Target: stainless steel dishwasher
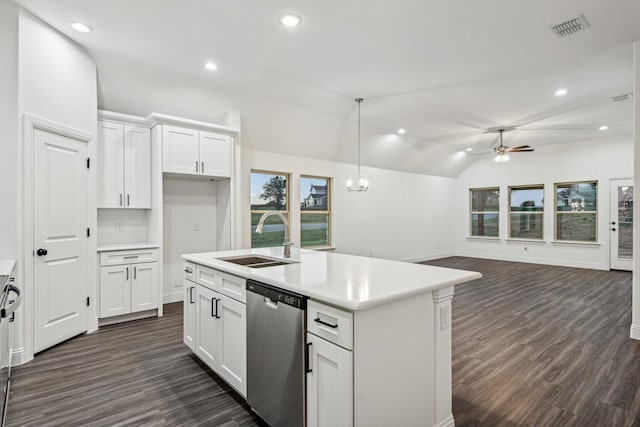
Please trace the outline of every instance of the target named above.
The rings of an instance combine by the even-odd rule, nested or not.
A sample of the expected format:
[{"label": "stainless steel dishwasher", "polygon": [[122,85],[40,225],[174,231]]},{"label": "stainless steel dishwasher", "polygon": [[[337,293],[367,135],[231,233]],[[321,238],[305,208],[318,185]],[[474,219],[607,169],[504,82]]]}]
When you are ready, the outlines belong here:
[{"label": "stainless steel dishwasher", "polygon": [[304,345],[306,297],[248,279],[247,287],[247,401],[254,411],[273,427],[302,427],[305,423],[305,366]]}]

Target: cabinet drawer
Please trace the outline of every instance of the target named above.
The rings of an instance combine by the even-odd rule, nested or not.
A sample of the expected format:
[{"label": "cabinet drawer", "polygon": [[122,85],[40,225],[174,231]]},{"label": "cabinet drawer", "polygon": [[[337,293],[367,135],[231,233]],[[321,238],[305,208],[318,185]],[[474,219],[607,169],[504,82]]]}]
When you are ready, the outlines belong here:
[{"label": "cabinet drawer", "polygon": [[102,252],[100,256],[100,265],[103,266],[138,263],[141,262],[147,262],[158,261],[158,249],[146,249],[144,250],[130,250],[124,251]]},{"label": "cabinet drawer", "polygon": [[220,278],[218,291],[223,294],[227,296],[243,303],[246,303],[246,280],[242,278],[221,272],[217,272]]},{"label": "cabinet drawer", "polygon": [[312,333],[329,341],[339,345],[347,349],[353,349],[353,314],[349,312],[326,305],[313,300],[309,300],[307,311],[307,330]]},{"label": "cabinet drawer", "polygon": [[218,280],[219,274],[216,270],[206,267],[199,265],[197,265],[195,269],[195,279],[196,283],[200,284],[214,291],[218,291]]},{"label": "cabinet drawer", "polygon": [[184,260],[183,264],[184,278],[195,282],[195,273],[196,269],[195,264],[192,263]]}]

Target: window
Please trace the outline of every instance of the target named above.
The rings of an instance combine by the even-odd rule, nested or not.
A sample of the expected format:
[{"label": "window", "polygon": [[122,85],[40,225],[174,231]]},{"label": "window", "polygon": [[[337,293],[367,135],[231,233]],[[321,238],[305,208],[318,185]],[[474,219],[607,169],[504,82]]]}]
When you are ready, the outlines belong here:
[{"label": "window", "polygon": [[510,187],[510,206],[509,229],[509,237],[515,239],[533,239],[542,240],[544,236],[543,231],[544,207],[543,209],[544,197],[544,186],[538,185],[539,186],[515,187]]},{"label": "window", "polygon": [[331,245],[331,178],[323,177],[301,176],[300,181],[301,241],[301,247],[326,247]]},{"label": "window", "polygon": [[285,227],[280,216],[274,215],[266,218],[262,234],[255,233],[256,228],[261,217],[267,212],[278,211],[283,213],[289,219],[289,174],[276,172],[260,171],[252,171],[250,180],[251,208],[251,247],[256,248],[263,247],[282,246],[284,239],[285,231]]},{"label": "window", "polygon": [[563,183],[555,184],[556,201],[555,222],[555,239],[559,241],[597,242],[597,181],[595,182],[581,182]]},{"label": "window", "polygon": [[470,189],[471,205],[471,236],[490,237],[499,237],[499,188],[485,188],[483,189]]}]

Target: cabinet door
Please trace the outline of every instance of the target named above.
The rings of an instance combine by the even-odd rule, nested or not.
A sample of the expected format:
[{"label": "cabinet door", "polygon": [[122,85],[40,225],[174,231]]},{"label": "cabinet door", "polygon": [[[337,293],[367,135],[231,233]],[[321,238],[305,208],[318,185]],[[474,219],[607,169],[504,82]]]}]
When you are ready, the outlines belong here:
[{"label": "cabinet door", "polygon": [[220,368],[218,374],[239,392],[242,396],[246,397],[246,305],[221,294],[219,330],[219,360]]},{"label": "cabinet door", "polygon": [[231,141],[230,136],[204,132],[199,132],[199,141],[200,173],[203,175],[215,177],[231,177]]},{"label": "cabinet door", "polygon": [[216,373],[218,370],[218,345],[219,340],[218,333],[218,321],[220,306],[219,298],[220,294],[200,285],[196,285],[196,355]]},{"label": "cabinet door", "polygon": [[126,265],[120,265],[116,266],[100,267],[100,317],[102,318],[130,313],[131,305],[130,279],[131,271],[130,266]]},{"label": "cabinet door", "polygon": [[103,121],[98,121],[98,193],[97,208],[117,208],[124,207],[124,149],[123,128],[122,124]]},{"label": "cabinet door", "polygon": [[183,340],[185,344],[189,348],[195,353],[195,340],[196,318],[196,284],[188,280],[184,280],[183,314]]},{"label": "cabinet door", "polygon": [[309,346],[309,368],[312,371],[307,374],[307,427],[315,427],[353,426],[353,383],[352,352],[346,350],[312,334],[307,333],[307,342]]},{"label": "cabinet door", "polygon": [[198,174],[200,170],[198,132],[190,129],[183,128],[172,126],[163,125],[162,135],[163,157],[163,172],[187,174]]},{"label": "cabinet door", "polygon": [[149,310],[158,308],[158,288],[159,284],[158,277],[158,262],[147,263],[133,264],[130,266],[131,270],[131,312],[135,312]]},{"label": "cabinet door", "polygon": [[151,209],[151,148],[150,131],[148,128],[131,125],[124,125],[124,183],[125,203],[127,208]]}]

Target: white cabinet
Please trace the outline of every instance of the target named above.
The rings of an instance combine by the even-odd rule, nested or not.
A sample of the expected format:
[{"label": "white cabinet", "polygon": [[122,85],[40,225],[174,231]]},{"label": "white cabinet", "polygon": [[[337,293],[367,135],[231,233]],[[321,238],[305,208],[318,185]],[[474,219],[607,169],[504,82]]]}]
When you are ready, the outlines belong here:
[{"label": "white cabinet", "polygon": [[[157,250],[138,250],[130,251],[102,252],[101,256],[99,302],[100,310],[99,314],[100,318],[105,318],[156,309],[159,307],[159,280],[157,256]],[[151,262],[136,262],[141,258]]]},{"label": "white cabinet", "polygon": [[201,285],[197,285],[196,290],[196,329],[195,352],[197,356],[215,372],[219,370],[218,354],[219,338],[219,324],[218,319],[221,318],[219,310],[219,294]]},{"label": "white cabinet", "polygon": [[312,334],[307,332],[307,341],[309,356],[309,365],[307,369],[307,427],[345,427],[353,425],[353,353]]},{"label": "white cabinet", "polygon": [[184,332],[183,341],[208,366],[242,395],[246,397],[246,307],[244,300],[234,299],[245,295],[245,280],[207,267],[195,266],[195,283],[191,281],[194,276],[191,266],[187,264],[185,268]]},{"label": "white cabinet", "polygon": [[151,208],[151,142],[149,129],[145,127],[108,121],[98,121],[98,208],[133,208],[146,209]]},{"label": "white cabinet", "polygon": [[195,352],[196,316],[195,289],[195,283],[188,280],[184,280],[183,313],[183,341],[188,348]]},{"label": "white cabinet", "polygon": [[231,177],[231,138],[227,135],[218,134],[162,124],[163,172],[180,174],[199,175],[207,177]]}]

